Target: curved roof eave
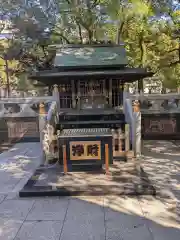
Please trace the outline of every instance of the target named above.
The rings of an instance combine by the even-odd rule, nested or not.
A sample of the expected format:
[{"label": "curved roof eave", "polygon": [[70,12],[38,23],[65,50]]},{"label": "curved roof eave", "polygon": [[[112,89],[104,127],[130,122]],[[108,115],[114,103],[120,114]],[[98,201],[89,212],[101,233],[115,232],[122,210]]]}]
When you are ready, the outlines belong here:
[{"label": "curved roof eave", "polygon": [[141,78],[149,77],[153,76],[154,73],[153,72],[149,72],[144,69],[140,68],[125,68],[123,69],[118,69],[120,70],[115,69],[109,70],[110,69],[102,70],[97,70],[99,69],[92,71],[88,70],[76,71],[58,71],[50,70],[35,72],[30,75],[30,78],[33,79],[52,78],[60,78],[58,79],[65,78],[69,78],[73,79],[78,78],[85,78],[92,77],[97,78],[101,77],[116,78],[122,78],[122,79],[130,77],[135,78],[137,80]]}]

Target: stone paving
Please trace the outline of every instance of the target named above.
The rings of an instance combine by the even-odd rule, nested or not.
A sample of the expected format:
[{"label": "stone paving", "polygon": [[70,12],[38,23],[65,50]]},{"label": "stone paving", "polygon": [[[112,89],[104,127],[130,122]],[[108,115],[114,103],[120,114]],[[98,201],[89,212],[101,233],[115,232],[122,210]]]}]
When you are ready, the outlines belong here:
[{"label": "stone paving", "polygon": [[145,141],[143,145],[143,151],[144,155],[142,159],[141,165],[158,192],[158,199],[165,203],[169,207],[179,210],[180,215],[180,142],[175,141],[175,143],[168,141]]},{"label": "stone paving", "polygon": [[[155,198],[146,196],[142,197],[128,197],[106,196],[90,197],[46,198],[39,198],[19,199],[17,194],[34,170],[40,163],[40,147],[38,143],[30,143],[28,144],[17,144],[14,148],[7,152],[0,155],[0,240],[77,240],[144,240],[170,240],[168,239],[178,240],[180,235],[180,222],[178,208],[169,204],[173,199],[178,205],[178,198],[177,189],[173,188],[172,194],[168,204],[163,194]],[[178,169],[179,165],[178,158],[178,149],[173,151],[177,154],[174,158],[177,167],[168,165],[168,169],[170,173],[166,179],[163,174],[164,168],[159,164],[164,164],[163,160],[154,161],[148,169],[147,161],[151,159],[153,152],[148,153],[147,150],[152,143],[146,142],[145,145],[143,165],[154,182],[158,187],[163,178],[165,182],[161,184],[161,188],[166,183],[163,190],[172,190],[171,186],[178,185]],[[155,175],[162,178],[161,180],[150,173],[158,168],[159,170]],[[168,164],[173,164],[171,155],[167,155],[169,159]],[[172,174],[177,175],[175,183],[173,179],[170,181]],[[160,147],[168,143],[160,142]],[[163,155],[160,159],[165,159]],[[154,146],[158,146],[156,142]]]}]

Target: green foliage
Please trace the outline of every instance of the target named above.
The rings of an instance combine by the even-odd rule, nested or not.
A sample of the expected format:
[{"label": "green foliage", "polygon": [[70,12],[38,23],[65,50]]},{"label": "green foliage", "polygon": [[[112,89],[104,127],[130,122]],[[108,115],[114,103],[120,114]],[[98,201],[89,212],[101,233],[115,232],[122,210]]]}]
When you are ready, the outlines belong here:
[{"label": "green foliage", "polygon": [[19,69],[19,62],[12,57],[12,52],[10,51],[11,47],[10,48],[11,41],[9,40],[1,40],[0,43],[0,73],[1,85],[5,85],[5,87],[8,83],[11,85],[17,84],[16,83],[16,73]]},{"label": "green foliage", "polygon": [[[154,72],[157,79],[161,80],[164,87],[173,88],[179,87],[180,61],[180,12],[173,10],[172,0],[150,0],[132,0],[126,1],[120,0],[92,0],[88,1],[74,0],[58,0],[58,13],[52,6],[46,5],[47,14],[37,4],[30,7],[23,5],[21,7],[26,14],[17,16],[12,19],[13,27],[17,30],[14,35],[13,44],[11,42],[10,57],[19,61],[14,66],[20,73],[28,70],[46,68],[51,66],[54,51],[50,51],[49,44],[80,43],[87,42],[91,43],[96,40],[110,40],[118,44],[124,41],[127,52],[130,67],[144,67]],[[17,0],[12,3],[9,1],[5,2],[1,1],[5,10],[13,11],[20,7],[21,0]],[[165,13],[168,18],[164,19],[159,17],[161,13]],[[50,34],[44,30],[48,27]],[[11,49],[15,46],[16,51]],[[0,43],[0,53],[2,47]]]},{"label": "green foliage", "polygon": [[[129,1],[129,5],[119,4],[119,9],[117,5],[113,13],[113,2],[110,9],[113,20],[117,20],[118,24],[116,26],[113,22],[107,25],[108,29],[108,38],[119,43],[117,35],[119,34],[122,41],[125,42],[130,66],[135,67],[145,67],[154,72],[157,79],[161,79],[164,87],[173,88],[177,88],[180,84],[178,80],[179,78],[180,50],[180,46],[179,42],[180,38],[179,30],[180,24],[179,11],[174,11],[169,7],[170,2],[167,3],[159,1],[149,3],[149,1],[135,0]],[[166,19],[153,18],[159,10],[164,11],[169,15],[169,21]]]}]

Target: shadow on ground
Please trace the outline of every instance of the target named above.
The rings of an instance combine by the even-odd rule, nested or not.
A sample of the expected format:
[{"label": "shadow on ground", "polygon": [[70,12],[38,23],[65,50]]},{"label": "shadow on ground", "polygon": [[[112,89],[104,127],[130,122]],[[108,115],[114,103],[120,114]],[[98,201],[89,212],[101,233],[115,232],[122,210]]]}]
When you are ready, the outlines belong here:
[{"label": "shadow on ground", "polygon": [[127,163],[116,161],[114,161],[113,165],[111,165],[109,170],[109,174],[106,174],[105,171],[101,170],[94,172],[82,172],[76,172],[72,171],[64,175],[62,166],[58,165],[54,167],[50,168],[42,167],[38,168],[21,191],[20,192],[20,197],[41,196],[70,196],[87,195],[92,196],[115,195],[138,195],[155,194],[155,190],[148,179],[146,175],[143,175],[141,170],[141,168],[139,172],[133,161]]},{"label": "shadow on ground", "polygon": [[12,191],[17,184],[27,176],[31,177],[30,176],[40,163],[40,153],[41,155],[40,147],[39,143],[19,143],[14,145],[11,149],[0,154],[0,191],[1,193],[5,192]]},{"label": "shadow on ground", "polygon": [[[15,192],[15,179],[21,180],[36,168],[37,161],[36,159],[39,155],[39,150],[35,148],[36,142],[33,147],[26,146],[29,149],[27,153],[25,146],[21,146],[21,152],[19,145],[4,155],[0,154],[0,173],[1,187],[10,186],[8,192],[0,195],[0,239],[17,240],[39,240],[40,235],[43,240],[67,240],[71,239],[76,240],[90,240],[94,239],[105,240],[130,240],[134,239],[143,240],[167,240],[171,239],[175,240],[179,240],[180,230],[179,207],[178,209],[179,199],[178,190],[180,167],[177,159],[178,153],[178,147],[168,142],[146,142],[143,150],[144,156],[142,163],[144,174],[148,176],[158,190],[158,194],[156,197],[150,196],[133,196],[104,195],[99,197],[83,196],[63,198],[26,198],[20,199],[17,194],[21,188],[17,187]],[[129,169],[128,165],[124,166],[124,174],[121,166],[121,177],[122,185],[128,185],[128,180],[132,173]],[[83,175],[78,174],[79,178],[73,183],[76,185],[85,181]],[[12,189],[14,194],[9,194]]]},{"label": "shadow on ground", "polygon": [[169,220],[164,216],[154,198],[149,201],[155,205],[150,204],[145,206],[141,199],[137,200],[134,196],[130,198],[126,196],[122,197],[113,196],[99,197],[82,197],[66,198],[60,198],[28,199],[4,200],[0,205],[0,237],[2,240],[6,239],[11,240],[32,240],[38,240],[40,236],[45,240],[66,240],[70,239],[77,240],[90,240],[94,239],[107,240],[145,240],[167,240],[171,239],[175,240],[179,240],[180,228],[175,222]]},{"label": "shadow on ground", "polygon": [[179,222],[180,224],[180,147],[179,142],[163,141],[144,141],[142,165],[144,170],[148,176],[153,185],[156,189],[157,196],[155,197],[163,203],[165,203],[168,209],[170,214],[174,213],[174,214]]}]

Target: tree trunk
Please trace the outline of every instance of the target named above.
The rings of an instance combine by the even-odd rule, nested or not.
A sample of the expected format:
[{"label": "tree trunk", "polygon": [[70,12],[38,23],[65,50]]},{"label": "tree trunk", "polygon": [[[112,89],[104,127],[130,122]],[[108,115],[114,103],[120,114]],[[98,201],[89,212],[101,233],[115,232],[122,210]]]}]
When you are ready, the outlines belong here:
[{"label": "tree trunk", "polygon": [[81,44],[83,43],[82,31],[81,26],[79,23],[77,23],[78,27],[79,36]]},{"label": "tree trunk", "polygon": [[164,87],[162,87],[161,93],[164,94],[166,94],[166,88]]},{"label": "tree trunk", "polygon": [[5,69],[7,84],[7,97],[11,96],[10,95],[10,86],[9,75],[8,62],[6,58],[5,59]]},{"label": "tree trunk", "polygon": [[121,41],[121,36],[124,25],[124,23],[123,21],[117,29],[116,43],[117,44],[119,45]]},{"label": "tree trunk", "polygon": [[139,79],[141,80],[138,80],[138,91],[140,94],[141,91],[144,92],[143,79]]},{"label": "tree trunk", "polygon": [[[141,52],[140,62],[141,61],[140,67],[144,68],[145,67],[146,59],[146,47],[143,36],[143,31],[140,35],[139,44]],[[144,92],[143,79],[139,79],[141,80],[138,80],[138,90],[140,93],[140,91]]]},{"label": "tree trunk", "polygon": [[90,30],[88,30],[88,40],[91,45],[93,38],[93,32]]}]

